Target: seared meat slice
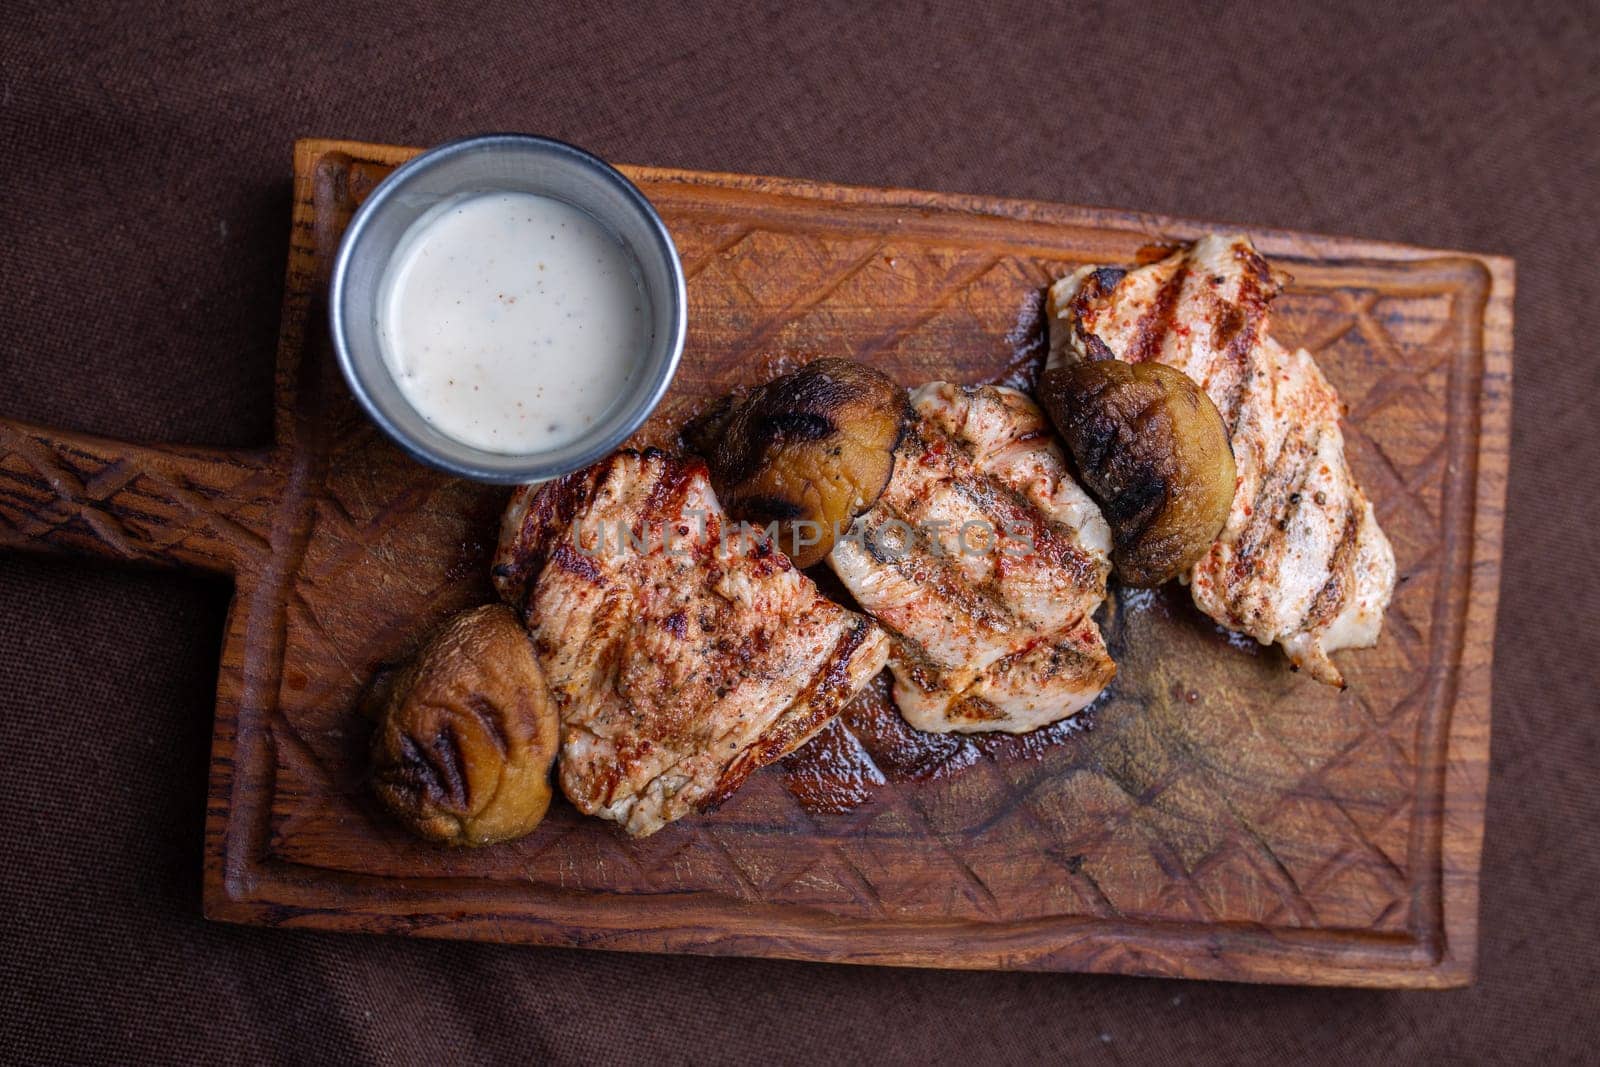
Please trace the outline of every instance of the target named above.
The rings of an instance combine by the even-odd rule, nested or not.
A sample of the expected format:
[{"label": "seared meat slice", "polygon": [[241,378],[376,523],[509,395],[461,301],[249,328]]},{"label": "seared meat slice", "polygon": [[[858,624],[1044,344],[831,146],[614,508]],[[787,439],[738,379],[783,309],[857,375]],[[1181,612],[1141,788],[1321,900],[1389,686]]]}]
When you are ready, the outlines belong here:
[{"label": "seared meat slice", "polygon": [[1137,270],[1086,267],[1055,283],[1049,294],[1051,364],[1089,358],[1156,360],[1182,371],[1202,386],[1221,413],[1230,435],[1239,480],[1229,516],[1214,548],[1191,569],[1188,579],[1196,605],[1223,626],[1284,648],[1292,663],[1325,684],[1343,684],[1329,652],[1375,644],[1395,580],[1394,555],[1345,459],[1340,400],[1307,351],[1288,351],[1267,335],[1268,306],[1283,284],[1245,237],[1212,236]]},{"label": "seared meat slice", "polygon": [[1108,684],[1116,670],[1091,615],[1104,599],[1111,534],[1097,507],[1067,473],[1064,456],[1042,411],[1022,393],[998,386],[969,389],[938,381],[916,390],[889,484],[874,506],[858,518],[827,559],[857,601],[895,637],[890,658],[896,704],[908,724],[932,732],[1025,732],[1076,714]]},{"label": "seared meat slice", "polygon": [[729,796],[755,770],[794,750],[830,721],[885,665],[888,638],[872,621],[830,602],[755,530],[726,523],[702,463],[654,451],[625,451],[550,484],[517,489],[505,514],[493,574],[499,595],[523,615],[561,714],[560,781],[565,794],[581,811],[621,823],[630,834],[643,836],[684,815],[709,809]]}]

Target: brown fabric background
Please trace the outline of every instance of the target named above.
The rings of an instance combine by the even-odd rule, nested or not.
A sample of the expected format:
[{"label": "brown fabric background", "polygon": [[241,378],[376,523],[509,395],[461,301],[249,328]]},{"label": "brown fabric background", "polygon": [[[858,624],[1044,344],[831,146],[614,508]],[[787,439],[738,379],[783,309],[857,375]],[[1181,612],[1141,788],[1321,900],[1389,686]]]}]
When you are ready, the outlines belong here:
[{"label": "brown fabric background", "polygon": [[228,588],[196,579],[13,556],[0,556],[0,1060],[577,1061],[650,1055],[670,1061],[1110,1058],[1130,1062],[1444,1059],[1564,1063],[1600,1057],[1600,818],[1594,624],[1600,607],[1593,402],[1599,392],[1600,10],[1594,3],[1280,4],[1275,16],[1241,7],[1010,4],[890,9],[742,5],[642,19],[645,4],[524,6],[259,0],[232,12],[193,1],[143,13],[75,4],[5,5],[0,35],[0,414],[121,437],[241,445],[263,441],[287,233],[290,142],[307,133],[421,145],[488,128],[548,132],[624,161],[1092,203],[1516,255],[1515,448],[1495,679],[1493,772],[1484,867],[1480,980],[1467,992],[1412,994],[1265,988],[1093,977],[911,972],[754,961],[683,959],[277,932],[206,924],[198,914],[201,824],[215,668]]}]

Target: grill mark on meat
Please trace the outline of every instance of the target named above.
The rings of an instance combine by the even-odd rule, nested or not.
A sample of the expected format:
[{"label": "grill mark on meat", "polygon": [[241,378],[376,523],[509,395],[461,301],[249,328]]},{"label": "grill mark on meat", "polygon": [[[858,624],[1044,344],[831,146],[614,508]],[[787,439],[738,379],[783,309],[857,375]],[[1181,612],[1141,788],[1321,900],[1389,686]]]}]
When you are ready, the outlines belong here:
[{"label": "grill mark on meat", "polygon": [[[958,478],[952,488],[991,515],[1001,511],[1002,528],[996,534],[1011,534],[1025,526],[1034,553],[1050,563],[1067,569],[1075,588],[1092,588],[1099,583],[1099,567],[1095,560],[1077,544],[1068,531],[1031,503],[1023,493],[986,474],[979,485]],[[1004,548],[995,547],[1003,559]]]},{"label": "grill mark on meat", "polygon": [[1281,291],[1282,285],[1265,258],[1250,244],[1243,240],[1235,240],[1232,253],[1243,268],[1243,278],[1251,279],[1256,290],[1263,294],[1266,300],[1270,300]]},{"label": "grill mark on meat", "polygon": [[[902,507],[896,493],[886,492],[877,505],[882,521],[863,529],[862,545],[875,561],[894,570],[899,576],[932,592],[935,597],[947,600],[967,618],[993,632],[1004,633],[1014,627],[1016,619],[992,582],[973,583],[961,572],[958,558],[934,554],[928,547],[917,542],[915,531],[916,523],[909,511]],[[948,488],[971,499],[981,509],[992,515],[995,492],[993,481],[975,467],[967,471],[956,471],[947,458],[953,453],[967,455],[966,445],[931,427],[926,427],[918,415],[919,427],[905,431],[906,463],[914,456],[940,455],[945,458]],[[883,550],[888,541],[876,536],[893,521],[913,530],[911,543],[895,556]],[[940,447],[931,447],[935,437]]]},{"label": "grill mark on meat", "polygon": [[[924,677],[930,679],[939,673],[940,669],[922,642],[878,618],[876,623],[891,637],[893,644],[893,657]],[[928,686],[935,684],[930,681]]]},{"label": "grill mark on meat", "polygon": [[1231,439],[1239,423],[1253,387],[1256,381],[1256,368],[1254,362],[1245,355],[1239,370],[1239,376],[1226,398],[1225,409],[1218,409],[1223,419],[1225,429]]},{"label": "grill mark on meat", "polygon": [[[1028,536],[1032,552],[1051,565],[1064,569],[1077,589],[1089,589],[1099,584],[1099,568],[1095,560],[1073,540],[1071,533],[1032,504],[1024,493],[977,466],[974,443],[951,437],[938,428],[924,425],[920,429],[907,431],[907,463],[912,455],[959,453],[973,464],[968,470],[947,469],[948,489],[973,504],[979,511],[1000,523],[996,535],[1022,530]],[[999,589],[1003,557],[999,558],[990,579],[978,584],[968,579],[955,558],[937,555],[916,543],[897,558],[878,550],[878,541],[868,529],[862,543],[876,561],[895,570],[901,577],[931,589],[937,597],[948,601],[964,615],[995,633],[1008,633],[1018,626],[1017,618]],[[915,527],[910,515],[888,494],[879,501],[886,518],[880,529],[891,519]],[[1042,431],[1019,436],[1035,441],[1044,436]],[[996,542],[992,550],[1002,554],[1005,550]]]},{"label": "grill mark on meat", "polygon": [[[549,562],[563,570],[573,574],[592,585],[601,586],[605,584],[599,566],[592,556],[583,554],[564,540],[549,555]],[[599,545],[598,550],[603,551],[605,546]]]},{"label": "grill mark on meat", "polygon": [[848,678],[848,665],[870,634],[871,626],[866,619],[857,619],[854,624],[838,641],[827,669],[812,681],[809,694],[811,706],[816,706],[819,700],[825,709],[831,709],[825,717],[830,718],[840,710],[853,695],[846,697]]},{"label": "grill mark on meat", "polygon": [[1359,546],[1359,532],[1365,512],[1356,494],[1352,494],[1347,503],[1341,535],[1332,552],[1329,565],[1330,575],[1313,599],[1299,630],[1308,631],[1326,625],[1342,611],[1348,596],[1354,585],[1352,579]]},{"label": "grill mark on meat", "polygon": [[[977,455],[978,443],[956,438],[918,417],[914,420],[919,428],[906,430],[905,459],[908,464],[914,456],[921,456],[925,467],[929,456],[945,456],[954,452],[966,458],[971,467],[962,471],[947,463],[946,472],[950,489],[988,516],[1000,520],[995,536],[1011,535],[1020,529],[1028,535],[1034,552],[1049,562],[1070,569],[1074,586],[1086,589],[1099,583],[1098,563],[1077,545],[1070,532],[1040,510],[1023,492],[980,467]],[[1008,442],[1008,448],[1020,443],[1048,439],[1048,432],[1043,429],[1022,434]],[[897,511],[895,517],[907,522],[907,514]],[[893,563],[873,552],[879,563]],[[995,552],[1004,551],[996,543]],[[968,389],[967,396],[977,391]]]},{"label": "grill mark on meat", "polygon": [[[974,584],[959,573],[958,564],[953,558],[936,556],[925,549],[915,545],[897,556],[879,553],[873,548],[878,542],[873,528],[864,532],[863,542],[874,559],[891,568],[901,577],[930,591],[939,599],[947,600],[966,618],[994,632],[1004,633],[1014,625],[1014,616],[990,583]],[[875,529],[881,529],[891,521],[912,525],[906,513],[888,501],[881,501],[886,512],[885,521]]]},{"label": "grill mark on meat", "polygon": [[662,462],[670,458],[656,448],[646,449],[640,458],[648,463],[655,462],[659,467],[656,479],[650,487],[633,528],[636,539],[648,546],[661,546],[665,544],[664,535],[652,541],[651,532],[681,518],[685,499],[695,478],[709,478],[705,462],[699,458]]},{"label": "grill mark on meat", "polygon": [[946,673],[942,666],[928,658],[917,659],[907,662],[907,658],[897,654],[894,661],[904,666],[907,678],[922,692],[929,695],[944,691],[946,687]]},{"label": "grill mark on meat", "polygon": [[1217,317],[1213,324],[1211,343],[1213,349],[1221,351],[1227,348],[1245,326],[1247,321],[1244,311],[1236,304],[1220,301],[1218,307]]},{"label": "grill mark on meat", "polygon": [[1226,344],[1220,350],[1223,363],[1235,370],[1236,378],[1220,410],[1230,438],[1236,429],[1248,390],[1255,377],[1255,362],[1250,356],[1259,343],[1262,324],[1273,293],[1263,291],[1255,272],[1246,272],[1241,277],[1238,295],[1232,309],[1241,321]]},{"label": "grill mark on meat", "polygon": [[494,577],[505,583],[502,595],[521,612],[526,610],[526,601],[554,546],[564,542],[560,535],[571,525],[572,520],[595,494],[598,480],[610,472],[590,467],[537,486],[521,486],[513,492],[511,504],[515,506],[522,498],[530,498],[519,528],[503,549],[508,558],[493,568]]},{"label": "grill mark on meat", "polygon": [[[851,682],[850,663],[872,633],[872,623],[859,619],[840,636],[829,656],[826,666],[815,674],[806,689],[794,699],[788,710],[775,721],[725,769],[717,785],[700,805],[701,812],[713,810],[737,790],[754,771],[773,762],[797,748],[838,715],[857,693]],[[794,713],[795,707],[804,707],[803,713]]]},{"label": "grill mark on meat", "polygon": [[[991,664],[989,669],[991,673],[1002,673],[1016,666],[1029,658],[1040,648],[1047,645],[1053,648],[1063,647],[1057,642],[1047,642],[1042,638],[1031,641],[1012,651]],[[1083,616],[1080,614],[1060,628],[1064,631],[1074,630],[1082,624]]]},{"label": "grill mark on meat", "polygon": [[1317,457],[1318,431],[1316,437],[1296,437],[1287,441],[1260,487],[1249,512],[1249,521],[1234,542],[1233,580],[1229,582],[1225,601],[1231,612],[1240,618],[1245,601],[1260,595],[1260,590],[1248,579],[1264,573],[1273,573],[1287,550],[1289,541],[1280,525],[1289,509],[1295,506],[1291,501],[1303,488]]},{"label": "grill mark on meat", "polygon": [[[1088,655],[1081,644],[1059,643],[1052,645],[1047,678],[1065,676],[1085,684],[1093,684],[1102,687],[1110,682],[1116,671],[1116,664],[1108,657],[1097,657]],[[1088,620],[1080,616],[1078,625],[1087,626]]]},{"label": "grill mark on meat", "polygon": [[1006,716],[1002,709],[983,697],[970,694],[963,694],[952,701],[946,712],[946,717],[953,721],[986,722],[996,722],[1004,720]]},{"label": "grill mark on meat", "polygon": [[1301,502],[1302,492],[1309,477],[1320,448],[1322,434],[1320,428],[1314,426],[1294,429],[1283,443],[1261,483],[1247,513],[1250,520],[1238,538],[1270,536],[1269,526],[1279,528],[1279,521],[1286,518],[1288,507]]},{"label": "grill mark on meat", "polygon": [[1161,353],[1166,336],[1170,332],[1180,293],[1189,275],[1189,267],[1185,264],[1176,268],[1173,273],[1160,287],[1151,305],[1136,324],[1132,341],[1128,346],[1124,358],[1128,363],[1141,363],[1157,358]]}]

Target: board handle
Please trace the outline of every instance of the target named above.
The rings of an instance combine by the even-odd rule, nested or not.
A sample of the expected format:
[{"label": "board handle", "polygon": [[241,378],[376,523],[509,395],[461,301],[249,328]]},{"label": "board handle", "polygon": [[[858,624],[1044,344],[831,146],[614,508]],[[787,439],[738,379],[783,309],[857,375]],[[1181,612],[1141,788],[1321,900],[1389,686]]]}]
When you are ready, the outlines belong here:
[{"label": "board handle", "polygon": [[269,461],[270,453],[166,446],[140,446],[77,433],[47,430],[0,418],[0,551],[17,550],[84,555],[226,573],[236,571],[267,555],[277,475]]}]

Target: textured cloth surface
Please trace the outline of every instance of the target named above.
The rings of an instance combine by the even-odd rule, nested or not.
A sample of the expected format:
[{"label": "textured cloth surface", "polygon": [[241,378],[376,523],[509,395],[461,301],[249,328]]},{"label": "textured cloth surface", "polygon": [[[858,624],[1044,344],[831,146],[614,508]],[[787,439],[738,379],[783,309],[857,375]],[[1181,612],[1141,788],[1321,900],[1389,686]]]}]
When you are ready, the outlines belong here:
[{"label": "textured cloth surface", "polygon": [[1600,188],[1600,6],[1576,3],[1286,4],[1271,8],[1118,5],[732,6],[642,21],[646,6],[262,2],[238,8],[187,2],[139,14],[122,5],[8,4],[0,30],[0,415],[125,438],[234,445],[264,441],[287,230],[290,142],[310,133],[418,145],[494,128],[547,132],[624,161],[1058,200],[1505,253],[1517,256],[1514,446],[1496,668],[1479,982],[1443,995],[1287,989],[1080,976],[946,973],[625,955],[283,932],[208,924],[199,917],[200,850],[212,691],[228,588],[202,579],[0,555],[0,840],[0,1061],[439,1061],[734,1060],[1250,1060],[1575,1062],[1600,1056],[1599,712],[1594,699],[1598,452],[1586,402],[1600,394],[1600,279],[1594,249]]}]

